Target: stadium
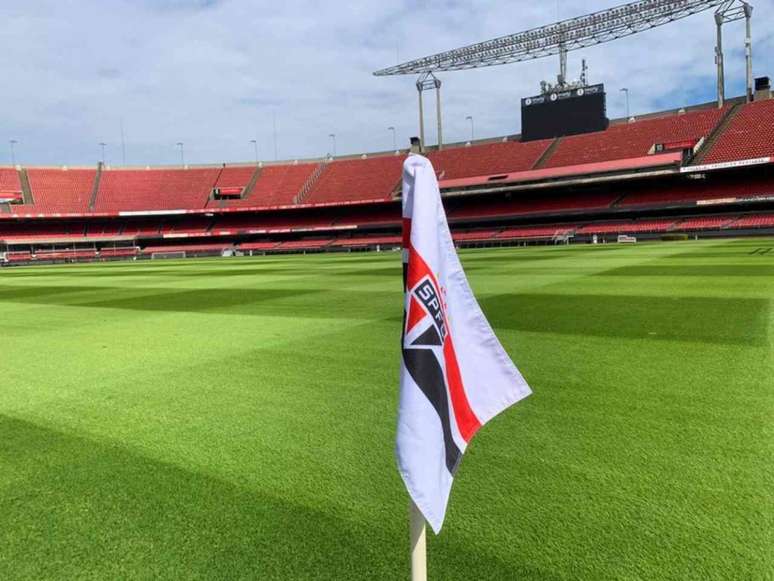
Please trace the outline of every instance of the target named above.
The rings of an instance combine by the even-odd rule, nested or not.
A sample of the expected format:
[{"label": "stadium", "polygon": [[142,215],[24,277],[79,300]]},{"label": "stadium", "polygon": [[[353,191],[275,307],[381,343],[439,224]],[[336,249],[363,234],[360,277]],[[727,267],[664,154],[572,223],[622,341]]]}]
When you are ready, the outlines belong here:
[{"label": "stadium", "polygon": [[[774,235],[774,178],[770,165],[774,151],[770,137],[774,118],[774,101],[764,78],[755,101],[728,100],[722,109],[713,103],[612,121],[604,131],[523,142],[516,136],[449,146],[427,153],[437,172],[456,240],[462,245],[489,246],[565,241],[615,241],[620,234],[645,239]],[[0,228],[6,264],[178,256],[381,249],[400,246],[400,173],[406,150],[344,158],[243,165],[213,165],[204,167],[92,168],[3,167],[0,173],[3,200]]]},{"label": "stadium", "polygon": [[[401,317],[402,167],[412,149],[432,161],[455,245],[477,298],[497,335],[534,390],[534,395],[486,425],[468,451],[456,481],[444,533],[428,539],[430,577],[440,579],[766,579],[774,577],[774,307],[774,101],[768,76],[752,76],[749,49],[745,95],[725,97],[720,32],[722,23],[746,18],[748,50],[751,8],[745,3],[650,0],[553,24],[498,43],[498,53],[478,44],[377,71],[378,76],[416,74],[420,108],[419,138],[389,150],[271,161],[225,163],[127,166],[101,161],[93,165],[0,165],[0,327],[4,337],[0,406],[0,579],[113,578],[300,579],[395,579],[409,576],[406,499],[393,457]],[[715,10],[718,34],[718,90],[716,99],[608,119],[604,84],[566,79],[566,53],[708,10]],[[557,82],[521,99],[521,133],[443,143],[439,74],[554,55],[561,57]],[[426,143],[422,93],[437,91],[438,142]]]}]

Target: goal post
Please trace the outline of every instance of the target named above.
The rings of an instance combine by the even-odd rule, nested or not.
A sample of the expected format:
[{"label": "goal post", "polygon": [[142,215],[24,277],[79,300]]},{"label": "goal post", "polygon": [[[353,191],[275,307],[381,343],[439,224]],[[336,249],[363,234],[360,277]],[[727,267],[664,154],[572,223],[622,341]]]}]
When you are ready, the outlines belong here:
[{"label": "goal post", "polygon": [[551,239],[554,244],[569,244],[574,235],[573,231],[569,230],[556,230],[552,236]]},{"label": "goal post", "polygon": [[155,260],[158,259],[182,259],[186,258],[186,251],[161,251],[157,252],[151,252],[151,259]]}]

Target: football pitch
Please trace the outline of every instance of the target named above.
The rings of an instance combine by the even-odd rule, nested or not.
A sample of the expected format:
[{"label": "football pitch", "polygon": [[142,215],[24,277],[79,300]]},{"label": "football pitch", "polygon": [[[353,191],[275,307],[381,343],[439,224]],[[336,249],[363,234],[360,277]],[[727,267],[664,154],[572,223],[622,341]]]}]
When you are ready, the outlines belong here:
[{"label": "football pitch", "polygon": [[[393,459],[402,305],[399,252],[74,265],[0,270],[0,579],[407,579],[409,570],[407,497]],[[494,419],[475,436],[457,475],[443,532],[427,543],[431,580],[773,579],[774,570],[774,239],[751,240],[473,250],[460,253],[471,283],[498,336],[533,388],[533,395]]]}]

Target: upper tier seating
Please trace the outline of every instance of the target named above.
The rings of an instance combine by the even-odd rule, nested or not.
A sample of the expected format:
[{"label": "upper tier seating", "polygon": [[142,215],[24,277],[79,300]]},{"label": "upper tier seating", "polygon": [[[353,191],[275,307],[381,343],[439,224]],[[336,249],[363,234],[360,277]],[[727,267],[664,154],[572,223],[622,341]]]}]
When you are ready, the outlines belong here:
[{"label": "upper tier seating", "polygon": [[525,143],[514,141],[510,141],[477,145],[469,147],[457,147],[429,153],[428,155],[439,178],[445,180],[469,177],[500,174],[528,170],[532,168],[551,143],[551,140],[539,140]]},{"label": "upper tier seating", "polygon": [[5,168],[0,168],[0,192],[21,192],[21,185],[18,172],[15,168],[3,167]]},{"label": "upper tier seating", "polygon": [[[254,166],[225,166],[220,172],[217,180],[213,187],[226,188],[232,188],[236,187],[244,189],[249,183],[257,168]],[[237,207],[247,205],[251,205],[251,203],[245,204],[246,200],[243,198],[232,198],[234,199],[209,200],[207,206],[212,208],[225,207]]]},{"label": "upper tier seating", "polygon": [[242,188],[246,187],[255,172],[256,167],[252,166],[226,166],[221,170],[214,186],[223,188],[234,187],[238,187]]},{"label": "upper tier seating", "polygon": [[608,129],[600,132],[564,137],[543,167],[551,167],[608,161],[647,156],[653,144],[697,139],[707,136],[722,118],[723,110],[713,108],[680,114],[672,114],[662,117],[611,124]]},{"label": "upper tier seating", "polygon": [[204,169],[165,169],[143,170],[106,170],[102,172],[95,208],[96,212],[105,212],[204,208],[219,173],[218,167]]},{"label": "upper tier seating", "polygon": [[327,164],[321,175],[306,196],[302,203],[323,203],[389,199],[398,185],[402,172],[403,156],[381,156],[364,159],[333,161]]},{"label": "upper tier seating", "polygon": [[252,192],[247,199],[227,201],[226,207],[273,206],[284,205],[290,205],[294,203],[294,199],[319,164],[313,163],[301,163],[297,164],[271,165],[264,166]]},{"label": "upper tier seating", "polygon": [[[87,212],[96,174],[96,169],[28,169],[27,171],[34,202],[34,212],[47,213],[82,213]],[[26,207],[20,211],[29,212],[30,208]]]},{"label": "upper tier seating", "polygon": [[742,105],[701,163],[706,164],[745,159],[749,159],[774,156],[774,99],[771,99]]}]

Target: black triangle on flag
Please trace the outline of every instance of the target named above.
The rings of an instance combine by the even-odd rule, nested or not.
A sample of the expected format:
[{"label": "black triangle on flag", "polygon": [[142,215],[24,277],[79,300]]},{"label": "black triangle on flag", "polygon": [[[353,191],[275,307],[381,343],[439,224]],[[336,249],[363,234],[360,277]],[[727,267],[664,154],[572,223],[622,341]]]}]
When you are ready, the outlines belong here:
[{"label": "black triangle on flag", "polygon": [[412,346],[419,346],[423,345],[432,346],[439,346],[443,344],[440,337],[434,325],[432,325],[411,343]]}]

